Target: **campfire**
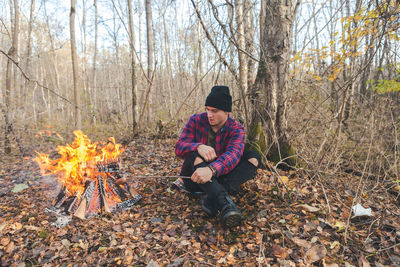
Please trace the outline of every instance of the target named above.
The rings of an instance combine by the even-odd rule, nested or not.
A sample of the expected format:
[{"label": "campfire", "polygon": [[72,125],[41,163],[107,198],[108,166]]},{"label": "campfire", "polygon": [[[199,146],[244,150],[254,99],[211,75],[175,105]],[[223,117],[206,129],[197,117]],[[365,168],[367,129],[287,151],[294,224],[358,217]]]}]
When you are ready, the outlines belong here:
[{"label": "campfire", "polygon": [[134,188],[128,185],[125,180],[120,174],[120,165],[119,156],[124,150],[121,145],[116,143],[113,137],[109,138],[109,143],[101,145],[98,142],[92,143],[85,134],[78,130],[74,131],[75,139],[71,145],[61,146],[57,147],[58,153],[60,157],[54,160],[50,159],[48,154],[39,153],[35,159],[38,163],[43,175],[55,175],[62,186],[61,189],[53,203],[54,208],[60,209],[76,217],[83,219],[98,215],[104,212],[111,212],[128,209],[138,201],[141,197]]}]

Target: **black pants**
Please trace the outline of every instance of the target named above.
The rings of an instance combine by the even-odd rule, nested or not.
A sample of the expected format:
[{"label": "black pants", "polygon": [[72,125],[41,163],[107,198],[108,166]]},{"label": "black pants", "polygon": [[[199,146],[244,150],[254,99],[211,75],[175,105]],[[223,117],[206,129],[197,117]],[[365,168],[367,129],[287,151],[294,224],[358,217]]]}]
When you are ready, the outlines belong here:
[{"label": "black pants", "polygon": [[[186,189],[192,192],[204,192],[211,198],[215,198],[222,193],[227,192],[230,194],[235,194],[243,183],[255,177],[257,169],[255,165],[249,162],[248,159],[252,158],[256,158],[259,164],[261,163],[261,159],[260,155],[256,152],[251,150],[245,150],[237,166],[230,172],[217,178],[214,178],[210,181],[204,184],[198,184],[189,179],[183,179]],[[204,162],[199,163],[201,164],[194,165],[194,161],[199,156],[198,152],[192,152],[188,158],[186,158],[182,168],[181,175],[186,176],[191,176],[196,169],[200,167],[205,167],[210,163]]]}]

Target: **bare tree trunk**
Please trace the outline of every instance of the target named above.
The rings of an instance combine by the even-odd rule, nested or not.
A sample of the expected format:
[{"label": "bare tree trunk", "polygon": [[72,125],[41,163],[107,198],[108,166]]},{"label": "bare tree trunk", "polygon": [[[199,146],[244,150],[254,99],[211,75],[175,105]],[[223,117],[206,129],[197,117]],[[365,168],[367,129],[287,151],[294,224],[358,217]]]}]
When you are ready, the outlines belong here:
[{"label": "bare tree trunk", "polygon": [[138,26],[139,34],[139,52],[140,50],[139,56],[139,60],[141,64],[143,63],[142,52],[142,19],[142,4],[141,6],[142,0],[136,0],[138,1],[138,5],[139,21],[139,28]]},{"label": "bare tree trunk", "polygon": [[245,110],[245,126],[248,127],[249,121],[247,111],[247,97],[248,86],[247,88],[248,82],[248,59],[245,53],[246,47],[245,33],[244,8],[244,0],[235,0],[235,16],[237,29],[236,36],[237,43],[236,46],[239,62],[239,82],[240,102],[243,106],[243,110]]},{"label": "bare tree trunk", "polygon": [[[245,49],[250,55],[254,55],[255,47],[254,42],[255,30],[256,28],[254,24],[253,8],[252,4],[250,0],[244,0],[244,12],[243,16],[244,22],[245,41],[246,45]],[[253,84],[255,80],[255,61],[247,56],[247,61],[248,61],[247,65],[248,71],[247,69],[248,74],[247,81],[247,88],[250,88]]]},{"label": "bare tree trunk", "polygon": [[72,61],[73,77],[74,98],[75,110],[75,126],[78,130],[82,128],[82,122],[81,113],[80,106],[81,108],[80,99],[80,94],[78,86],[77,60],[76,50],[75,39],[75,4],[76,0],[71,0],[70,19],[70,32],[71,54]]},{"label": "bare tree trunk", "polygon": [[[231,38],[235,39],[235,34],[234,19],[235,21],[234,15],[235,9],[234,11],[234,7],[231,3],[230,5],[227,5],[227,12],[229,24],[230,34],[231,32]],[[236,66],[235,60],[236,56],[235,54],[235,50],[238,50],[234,43],[233,42],[229,42],[229,54],[230,52],[229,58],[230,60],[229,65],[231,66],[235,66],[235,70],[236,68],[235,64]],[[232,87],[236,85],[237,84],[238,84],[240,88],[240,72],[238,78],[237,76],[236,84],[234,80],[231,80],[229,86]],[[232,90],[233,97],[235,98],[235,94],[234,96],[235,91]],[[225,34],[228,36],[228,33]]]},{"label": "bare tree trunk", "polygon": [[[16,5],[18,9],[14,11],[15,15],[14,20],[14,26],[13,35],[15,35],[16,41],[15,39],[15,44],[14,46],[15,50],[14,57],[15,55],[15,60],[19,61],[18,55],[19,53],[19,34],[20,26],[19,28],[20,22],[20,18],[19,5],[17,1],[14,1],[14,10]],[[11,67],[13,68],[12,76],[13,74],[13,82],[12,82],[14,90],[13,90],[15,97],[14,103],[17,110],[18,108],[22,106],[21,97],[22,95],[21,86],[19,86],[19,80],[17,79],[18,73],[19,72],[15,71],[15,67]],[[12,99],[12,95],[11,93],[11,97]]]},{"label": "bare tree trunk", "polygon": [[[50,41],[50,45],[51,51],[48,53],[51,54],[51,60],[50,77],[56,90],[59,92],[61,91],[60,81],[59,77],[60,77],[57,65],[57,57],[54,38],[53,33],[52,35],[49,19],[50,19],[48,15],[47,14],[47,8],[45,4],[44,5],[44,9],[46,20],[46,24],[48,35]],[[60,103],[58,98],[55,99],[56,103],[53,105],[55,105],[57,109],[60,105],[61,107],[61,113],[63,113],[64,109],[64,103]],[[52,104],[50,100],[49,102],[48,110],[48,114],[49,118],[51,116],[50,105]],[[54,76],[52,72],[52,71],[54,71]],[[63,116],[66,117],[68,116]]]},{"label": "bare tree trunk", "polygon": [[260,40],[260,44],[262,39],[263,41],[264,35],[263,37],[264,31],[264,27],[265,27],[264,23],[266,14],[265,15],[266,9],[266,1],[268,0],[261,0],[260,7],[260,11],[259,26],[260,32],[259,30]]},{"label": "bare tree trunk", "polygon": [[30,11],[29,23],[28,27],[27,46],[26,51],[27,49],[26,60],[26,65],[25,67],[28,74],[29,74],[30,63],[30,59],[32,52],[32,30],[34,17],[33,16],[34,10],[34,6],[35,0],[31,0]]},{"label": "bare tree trunk", "polygon": [[135,133],[137,124],[136,121],[136,115],[137,111],[136,102],[137,102],[136,98],[137,94],[136,77],[136,55],[134,47],[134,40],[135,42],[134,33],[133,23],[132,12],[132,7],[131,0],[127,0],[128,4],[129,20],[129,35],[130,45],[131,67],[131,83],[132,89],[131,87],[132,97],[132,130],[135,135]]},{"label": "bare tree trunk", "polygon": [[[347,123],[346,123],[348,119],[351,115],[354,103],[355,95],[355,91],[356,87],[355,82],[352,76],[354,75],[356,62],[355,63],[356,58],[355,57],[351,57],[350,62],[349,74],[350,74],[348,78],[353,80],[349,83],[350,88],[350,92],[348,98],[343,100],[344,102],[345,107],[344,111],[343,122],[344,126],[347,127]],[[354,14],[356,14],[360,11],[361,5],[361,1],[357,0],[355,9]],[[353,27],[349,27],[348,32],[349,35],[353,35],[351,32],[352,28],[357,28],[358,26],[356,21],[353,21]],[[355,42],[355,44],[350,48],[349,48],[351,52],[355,54],[357,51],[357,42]],[[350,16],[350,1],[346,0],[347,12],[347,16]],[[358,37],[354,37],[352,38],[356,38]]]},{"label": "bare tree trunk", "polygon": [[93,3],[95,11],[95,35],[94,50],[92,66],[93,70],[92,83],[92,89],[93,93],[92,98],[91,118],[93,123],[96,124],[97,120],[96,118],[97,114],[97,86],[96,81],[97,69],[96,65],[97,59],[97,52],[98,32],[98,13],[97,0],[94,0],[94,3]]},{"label": "bare tree trunk", "polygon": [[[203,33],[200,21],[198,21],[198,57],[197,61],[198,75],[199,79],[202,79],[204,71],[203,68],[203,42],[202,44]],[[200,81],[200,85],[199,85],[201,93],[203,99],[205,99],[206,95],[206,91],[205,90],[203,81]]]},{"label": "bare tree trunk", "polygon": [[[152,76],[153,66],[153,38],[152,21],[152,17],[151,0],[146,0],[145,2],[146,18],[147,45],[148,67],[147,72],[147,76],[149,80],[148,89],[150,91],[152,87],[150,83],[151,82],[150,80]],[[151,114],[152,110],[151,106],[152,104],[152,98],[150,93],[149,92],[148,101],[148,112],[147,121],[149,122],[151,118]]]},{"label": "bare tree trunk", "polygon": [[[236,15],[235,20],[236,18],[237,32],[237,47],[239,63],[239,82],[241,87],[244,94],[247,94],[248,66],[247,57],[244,52],[246,48],[246,44],[244,26],[244,19],[243,15],[244,5],[243,0],[235,0]],[[242,97],[242,101],[245,101],[243,94]]]},{"label": "bare tree trunk", "polygon": [[[260,60],[255,84],[251,92],[251,97],[253,108],[251,125],[249,129],[249,140],[263,155],[267,155],[271,160],[277,163],[284,159],[294,155],[293,147],[290,144],[287,135],[287,114],[288,88],[288,79],[290,51],[292,39],[292,29],[294,20],[298,5],[294,0],[266,0],[265,11],[263,14],[262,26],[259,27],[263,29],[260,47]],[[286,160],[289,164],[293,164],[291,160]]]},{"label": "bare tree trunk", "polygon": [[[27,73],[30,74],[30,63],[32,51],[32,32],[34,17],[34,5],[35,1],[31,0],[30,10],[30,14],[28,28],[27,44],[26,51],[26,57],[25,68]],[[29,88],[29,81],[25,80],[24,85],[24,91],[22,95],[23,111],[22,120],[25,120],[25,116],[27,111],[27,104],[26,106],[28,92]]]},{"label": "bare tree trunk", "polygon": [[[165,75],[163,79],[166,80],[164,84],[166,84],[160,88],[164,89],[166,89],[168,94],[168,100],[165,96],[164,99],[165,98],[164,102],[166,107],[164,108],[168,111],[168,115],[171,117],[173,113],[174,107],[174,101],[172,95],[172,88],[171,79],[172,73],[170,55],[170,49],[168,32],[166,20],[166,12],[168,3],[164,0],[163,3],[162,10],[160,10],[160,13],[162,13],[162,17],[164,46],[165,69],[164,74],[165,72]],[[161,121],[158,123],[162,123]]]},{"label": "bare tree trunk", "polygon": [[85,0],[82,0],[82,26],[81,24],[82,30],[82,58],[81,63],[82,68],[80,72],[82,77],[81,84],[83,90],[84,100],[83,100],[85,103],[85,100],[90,99],[90,96],[88,88],[89,87],[88,83],[89,83],[88,77],[87,66],[88,66],[87,61],[87,52],[86,21],[86,9]]},{"label": "bare tree trunk", "polygon": [[[11,152],[10,136],[12,131],[11,119],[10,117],[12,109],[11,104],[11,94],[12,86],[11,82],[12,70],[12,63],[11,59],[7,59],[6,76],[6,83],[4,99],[5,103],[4,117],[5,121],[5,127],[4,138],[5,136],[4,145],[4,150],[6,154],[10,154]],[[14,23],[12,39],[12,44],[8,52],[8,56],[13,59],[17,54],[18,35],[19,23],[19,13],[18,0],[14,0],[14,20],[13,18]]]}]

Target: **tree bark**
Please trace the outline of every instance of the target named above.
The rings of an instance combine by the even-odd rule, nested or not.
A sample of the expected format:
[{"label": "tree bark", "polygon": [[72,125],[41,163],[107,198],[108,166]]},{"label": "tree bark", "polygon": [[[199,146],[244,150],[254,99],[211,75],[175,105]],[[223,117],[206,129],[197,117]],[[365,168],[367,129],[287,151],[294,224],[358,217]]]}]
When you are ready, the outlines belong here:
[{"label": "tree bark", "polygon": [[249,122],[247,112],[247,105],[248,79],[248,59],[245,53],[246,47],[245,33],[244,10],[244,0],[235,0],[235,9],[236,13],[235,16],[237,29],[236,38],[237,42],[236,46],[238,55],[239,63],[239,80],[240,102],[243,106],[243,110],[245,111],[245,126],[247,127]]},{"label": "tree bark", "polygon": [[[152,87],[150,83],[150,77],[152,77],[153,65],[153,38],[152,21],[152,17],[151,0],[146,0],[145,3],[146,16],[146,20],[147,46],[148,66],[147,71],[147,75],[149,82],[148,86],[148,90],[151,90]],[[147,120],[149,123],[151,116],[151,112],[152,98],[150,93],[149,91],[148,102],[148,112]]]},{"label": "tree bark", "polygon": [[137,98],[136,99],[137,94],[136,77],[136,56],[134,46],[134,40],[135,42],[134,33],[133,22],[132,11],[132,7],[131,0],[127,0],[128,5],[129,21],[129,35],[130,45],[131,67],[131,83],[132,89],[131,87],[132,97],[132,130],[135,135],[135,133],[137,124],[136,121],[136,116],[137,110],[136,106]]},{"label": "tree bark", "polygon": [[[27,44],[26,51],[26,60],[25,65],[26,71],[29,75],[30,73],[30,63],[32,51],[32,32],[34,17],[34,5],[35,1],[31,0],[30,8],[30,12],[28,28]],[[23,105],[23,109],[22,120],[25,120],[25,116],[28,108],[27,107],[27,98],[29,87],[29,81],[25,80],[24,85],[24,91],[21,98]]]},{"label": "tree bark", "polygon": [[[49,66],[50,77],[51,82],[52,80],[52,85],[57,91],[57,92],[61,93],[60,78],[58,77],[60,77],[57,64],[57,54],[56,52],[54,36],[51,31],[50,20],[49,16],[47,14],[47,8],[45,3],[43,7],[46,19],[46,26],[50,42],[50,46],[51,50],[49,54],[51,54],[51,58],[47,60],[51,61],[51,66],[50,68]],[[57,102],[53,104],[55,105],[57,110],[61,105],[61,110],[63,113],[64,109],[64,103],[60,103],[58,97],[54,100]],[[51,110],[50,105],[52,104],[49,96],[48,107],[48,117],[50,118],[51,114]],[[64,116],[66,117],[68,116],[65,112]],[[49,90],[47,93],[50,94]],[[50,67],[50,64],[45,64],[49,65]],[[53,73],[54,70],[54,75]]]},{"label": "tree bark", "polygon": [[4,117],[5,121],[4,144],[4,150],[6,154],[10,154],[11,152],[10,136],[12,131],[11,118],[10,119],[11,109],[11,94],[12,86],[11,82],[12,70],[12,62],[10,58],[14,58],[17,53],[19,22],[19,13],[18,0],[14,0],[14,17],[13,21],[14,23],[12,39],[12,44],[8,52],[8,56],[11,57],[7,60],[6,73],[6,85],[4,98],[5,104]]},{"label": "tree bark", "polygon": [[30,14],[28,28],[27,46],[26,51],[26,70],[29,75],[30,71],[29,69],[30,67],[30,59],[32,52],[32,32],[34,16],[33,17],[34,9],[34,5],[35,1],[33,0],[31,0],[30,10]]},{"label": "tree bark", "polygon": [[244,95],[241,96],[243,101],[245,101],[244,96],[247,92],[248,67],[247,57],[244,52],[246,48],[245,34],[244,27],[244,18],[243,14],[244,6],[243,0],[235,0],[236,16],[235,15],[237,30],[237,47],[239,63],[239,80],[240,86]]},{"label": "tree bark", "polygon": [[88,72],[87,51],[86,20],[86,9],[85,0],[82,0],[82,22],[81,26],[82,32],[82,39],[81,44],[82,42],[81,65],[81,71],[80,69],[81,76],[81,88],[83,89],[84,101],[85,101],[87,95],[89,95],[89,85]]},{"label": "tree bark", "polygon": [[[250,0],[244,0],[244,12],[243,16],[244,20],[244,25],[245,43],[246,47],[245,48],[246,52],[250,54],[250,55],[254,55],[255,48],[254,39],[256,27],[255,27],[253,19],[254,19],[253,12],[253,8],[252,4]],[[247,58],[247,88],[250,88],[253,84],[255,80],[255,62],[256,61],[251,58],[246,56]]]},{"label": "tree bark", "polygon": [[98,13],[97,0],[94,0],[93,5],[94,5],[95,15],[95,34],[93,58],[92,67],[93,71],[92,80],[92,100],[91,115],[92,121],[95,125],[96,124],[97,120],[97,86],[96,82],[97,68],[96,64],[97,60],[97,53],[98,33]]},{"label": "tree bark", "polygon": [[70,19],[70,34],[71,56],[72,60],[73,78],[74,99],[75,109],[75,125],[76,129],[81,129],[82,125],[80,98],[80,91],[78,87],[78,83],[77,62],[76,48],[75,35],[75,4],[76,0],[71,0]]},{"label": "tree bark", "polygon": [[168,32],[166,19],[167,1],[163,2],[162,10],[160,10],[160,13],[162,13],[162,16],[164,47],[165,69],[164,74],[163,80],[165,80],[164,85],[162,89],[166,89],[166,90],[168,94],[168,100],[165,96],[164,99],[165,98],[164,104],[169,116],[172,116],[174,108],[174,101],[172,96],[172,92],[171,79],[172,73],[170,55],[170,49]]},{"label": "tree bark", "polygon": [[288,70],[292,37],[292,28],[298,4],[293,0],[265,0],[265,10],[260,11],[262,20],[260,27],[263,31],[260,46],[260,60],[255,83],[250,93],[252,106],[252,121],[248,131],[250,144],[263,154],[276,163],[283,160],[289,164],[293,164],[294,149],[289,142],[287,134],[287,114],[288,88]]},{"label": "tree bark", "polygon": [[[197,66],[198,75],[197,76],[199,79],[202,79],[204,71],[203,68],[203,41],[202,43],[203,37],[203,33],[200,21],[197,22],[198,45],[198,49]],[[203,81],[201,80],[199,86],[202,98],[205,99],[206,95],[206,91],[205,90]]]}]

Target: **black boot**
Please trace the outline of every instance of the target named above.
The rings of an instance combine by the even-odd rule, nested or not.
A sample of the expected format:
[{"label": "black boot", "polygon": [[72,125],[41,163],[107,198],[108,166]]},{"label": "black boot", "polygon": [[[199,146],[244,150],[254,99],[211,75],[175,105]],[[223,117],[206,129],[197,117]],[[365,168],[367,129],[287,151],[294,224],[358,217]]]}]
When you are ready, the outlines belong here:
[{"label": "black boot", "polygon": [[223,194],[219,195],[217,201],[218,207],[220,211],[220,213],[221,221],[224,227],[230,228],[238,226],[241,222],[243,218],[240,212],[236,207],[236,206],[230,197],[228,193],[224,192]]},{"label": "black boot", "polygon": [[214,218],[217,214],[218,210],[215,199],[214,200],[209,197],[206,195],[201,201],[201,205],[203,210],[206,212],[209,217]]}]

